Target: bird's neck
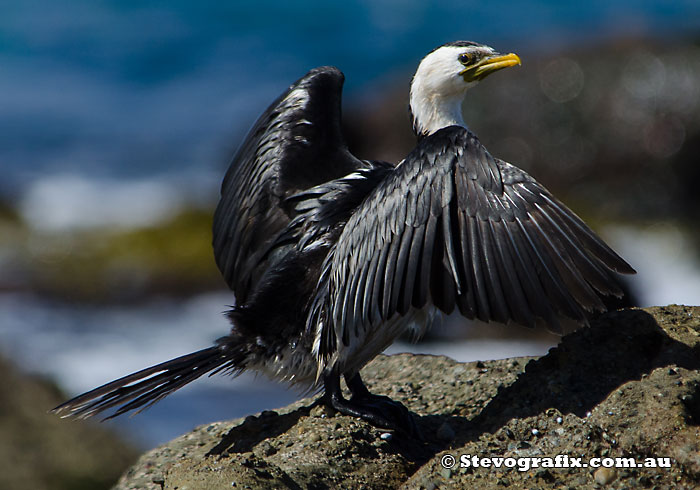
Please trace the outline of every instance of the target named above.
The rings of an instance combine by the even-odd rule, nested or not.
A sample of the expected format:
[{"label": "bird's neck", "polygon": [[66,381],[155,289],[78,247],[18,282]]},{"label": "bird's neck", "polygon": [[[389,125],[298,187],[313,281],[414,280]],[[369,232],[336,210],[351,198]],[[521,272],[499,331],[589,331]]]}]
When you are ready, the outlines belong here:
[{"label": "bird's neck", "polygon": [[462,103],[464,96],[464,91],[453,95],[436,94],[415,85],[411,87],[410,104],[410,109],[413,120],[413,128],[416,135],[420,138],[431,134],[441,129],[449,126],[458,125],[466,128],[462,114]]}]

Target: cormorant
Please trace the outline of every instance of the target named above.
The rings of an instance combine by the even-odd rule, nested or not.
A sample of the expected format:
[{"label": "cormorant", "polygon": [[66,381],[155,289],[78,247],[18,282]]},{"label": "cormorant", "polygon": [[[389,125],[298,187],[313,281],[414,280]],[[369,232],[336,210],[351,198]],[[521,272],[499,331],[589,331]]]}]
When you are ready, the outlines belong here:
[{"label": "cormorant", "polygon": [[[257,371],[311,390],[325,391],[321,400],[343,414],[360,417],[379,427],[417,431],[407,408],[387,397],[369,393],[358,371],[409,328],[421,334],[436,314],[458,310],[466,318],[534,326],[538,321],[558,332],[560,316],[586,323],[588,313],[606,310],[600,295],[623,295],[614,273],[634,274],[634,270],[570,210],[523,170],[492,156],[463,122],[461,106],[466,91],[494,71],[520,64],[517,54],[500,54],[486,45],[462,41],[438,46],[421,61],[410,86],[410,110],[417,139],[416,147],[398,164],[361,160],[349,153],[341,133],[341,92],[344,75],[334,67],[315,68],[292,85],[258,119],[232,162],[222,184],[220,201],[214,215],[213,242],[216,261],[237,302],[228,313],[232,330],[210,347],[139,371],[74,398],[53,410],[64,416],[87,417],[115,408],[109,418],[148,406],[204,374]],[[344,378],[352,398],[343,398],[339,376]]]}]

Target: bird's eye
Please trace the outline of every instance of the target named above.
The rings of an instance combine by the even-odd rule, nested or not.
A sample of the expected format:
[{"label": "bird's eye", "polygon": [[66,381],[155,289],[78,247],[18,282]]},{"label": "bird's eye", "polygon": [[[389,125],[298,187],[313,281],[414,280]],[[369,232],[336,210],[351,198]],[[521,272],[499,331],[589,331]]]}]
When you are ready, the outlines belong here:
[{"label": "bird's eye", "polygon": [[465,65],[471,62],[472,61],[472,57],[470,54],[466,53],[461,53],[463,54],[460,54],[458,60],[459,58],[460,63],[465,64]]}]

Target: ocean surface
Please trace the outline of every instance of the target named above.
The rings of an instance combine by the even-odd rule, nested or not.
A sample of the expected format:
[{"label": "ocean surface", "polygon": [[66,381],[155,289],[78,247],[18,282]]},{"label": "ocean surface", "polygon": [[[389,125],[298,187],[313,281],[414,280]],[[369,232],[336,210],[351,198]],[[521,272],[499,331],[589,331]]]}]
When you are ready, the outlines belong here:
[{"label": "ocean surface", "polygon": [[[473,1],[435,2],[402,0],[329,2],[237,1],[188,1],[0,0],[0,198],[16,206],[27,223],[38,230],[62,230],[99,224],[138,225],[158,221],[181,206],[213,202],[229,159],[258,114],[288,85],[312,67],[333,63],[346,73],[346,104],[353,104],[384,79],[405,79],[406,90],[414,66],[429,49],[453,39],[471,39],[519,53],[552,52],[581,43],[600,43],[614,38],[687,36],[700,32],[700,2],[687,0],[593,0],[588,2],[532,1],[479,2]],[[90,307],[57,303],[27,294],[0,294],[0,352],[26,369],[54,379],[72,395],[136,370],[206,346],[229,329],[221,313],[232,300],[228,293],[211,293],[181,301],[155,298],[138,307]],[[203,423],[237,417],[285,405],[299,394],[263,379],[245,375],[233,380],[221,377],[201,379],[136,417],[108,422],[145,447],[154,446]],[[610,230],[611,241],[630,262],[650,265],[639,274],[644,280],[637,289],[643,304],[696,303],[700,293],[700,266],[676,230]],[[392,352],[407,350],[447,354],[462,361],[547,353],[548,343],[485,341],[392,346]]]},{"label": "ocean surface", "polygon": [[573,2],[508,0],[503,2],[394,0],[332,2],[310,1],[200,1],[44,0],[0,1],[0,167],[3,173],[0,195],[19,200],[33,187],[56,178],[73,178],[63,198],[72,194],[71,189],[97,182],[97,193],[114,180],[187,184],[185,192],[211,196],[232,153],[258,114],[288,85],[314,66],[333,64],[346,72],[346,103],[351,103],[381,78],[400,74],[408,78],[422,56],[433,47],[457,39],[477,40],[504,50],[525,53],[559,50],[580,43],[597,43],[611,38],[684,36],[700,30],[700,2],[689,0],[633,0]]}]

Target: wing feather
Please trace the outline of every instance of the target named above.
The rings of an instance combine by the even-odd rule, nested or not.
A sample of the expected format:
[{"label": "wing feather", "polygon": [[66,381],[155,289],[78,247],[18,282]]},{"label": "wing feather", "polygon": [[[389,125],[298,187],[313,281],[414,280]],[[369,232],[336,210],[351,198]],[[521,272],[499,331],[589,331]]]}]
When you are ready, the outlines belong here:
[{"label": "wing feather", "polygon": [[380,249],[381,250],[380,257],[375,273],[373,285],[371,305],[372,317],[371,324],[374,325],[380,324],[382,320],[384,320],[380,298],[383,298],[383,290],[385,286],[384,281],[387,260],[390,247],[384,242]]},{"label": "wing feather", "polygon": [[510,317],[509,310],[506,300],[506,295],[501,285],[497,260],[495,250],[494,237],[492,233],[488,222],[484,220],[478,220],[479,232],[483,248],[483,254],[482,259],[484,264],[483,268],[487,277],[486,278],[487,291],[489,292],[489,301],[491,309],[491,319],[504,323],[508,321]]},{"label": "wing feather", "polygon": [[[345,341],[351,328],[358,339],[354,342],[370,341],[389,319],[432,305],[448,313],[457,305],[465,317],[504,322],[514,321],[533,327],[539,317],[554,330],[560,330],[559,317],[566,316],[581,322],[586,322],[586,311],[605,309],[598,293],[618,294],[620,290],[612,272],[630,273],[634,270],[576,216],[526,173],[507,163],[493,158],[467,129],[451,126],[424,138],[415,150],[380,182],[350,217],[325,265],[330,270],[346,271],[342,274],[326,274],[321,280],[337,281],[329,287],[321,287],[314,304],[335,305],[343,311],[323,328],[334,328],[339,339]],[[333,353],[321,350],[316,354],[327,360]]]},{"label": "wing feather", "polygon": [[595,258],[591,258],[580,245],[576,243],[572,237],[575,236],[573,232],[557,213],[550,211],[543,207],[539,203],[535,205],[542,215],[556,231],[561,236],[565,239],[565,245],[576,265],[586,279],[598,292],[606,294],[612,294],[618,297],[622,297],[622,292],[616,283],[612,278],[608,268]]},{"label": "wing feather", "polygon": [[419,263],[422,251],[426,226],[427,225],[423,224],[413,229],[412,238],[406,271],[405,279],[401,293],[401,297],[398,310],[400,314],[405,315],[410,309],[413,304],[414,288],[418,278],[419,268]]},{"label": "wing feather", "polygon": [[515,253],[518,260],[515,270],[520,278],[529,303],[532,307],[534,314],[544,319],[551,326],[556,330],[559,324],[554,309],[554,305],[548,298],[540,276],[539,267],[524,238],[519,232],[517,223],[514,221],[504,223],[509,245]]},{"label": "wing feather", "polygon": [[539,241],[542,242],[550,255],[556,256],[555,264],[563,280],[566,284],[567,288],[585,309],[589,311],[599,311],[604,310],[604,305],[593,289],[585,279],[573,260],[564,244],[558,238],[553,238],[554,234],[554,229],[547,227],[546,223],[539,212],[533,218],[531,222],[539,238]]},{"label": "wing feather", "polygon": [[393,235],[390,241],[389,248],[389,252],[383,281],[384,289],[383,287],[382,305],[381,309],[382,313],[382,318],[386,320],[390,317],[393,312],[391,310],[391,303],[392,287],[397,267],[397,259],[399,254],[401,238],[401,235]]},{"label": "wing feather", "polygon": [[392,279],[393,280],[389,310],[392,311],[399,311],[399,299],[401,294],[409,258],[415,230],[412,226],[405,226],[401,236],[399,251],[396,262],[397,267]]},{"label": "wing feather", "polygon": [[431,213],[428,213],[426,227],[426,231],[424,235],[423,240],[419,278],[417,286],[417,295],[414,299],[414,306],[419,308],[426,304],[428,297],[428,292],[430,284],[431,270],[433,259],[433,251],[435,247],[435,238],[437,223],[437,217]]},{"label": "wing feather", "polygon": [[349,174],[362,166],[362,162],[349,153],[344,142],[340,127],[341,94],[344,77],[340,71],[332,67],[322,67],[313,70],[296,82],[269,107],[256,122],[231,163],[221,187],[221,198],[214,216],[213,243],[216,262],[227,283],[233,290],[239,303],[244,302],[253,286],[275,258],[269,250],[277,244],[277,237],[287,226],[292,218],[292,210],[284,204],[287,197],[317,185]]},{"label": "wing feather", "polygon": [[468,220],[470,220],[463,208],[458,209],[458,223],[460,235],[460,247],[462,254],[461,266],[463,269],[463,278],[464,282],[463,293],[458,299],[458,304],[461,314],[468,318],[473,319],[477,314],[477,307],[475,294],[477,286],[470,269],[471,262],[469,240]]},{"label": "wing feather", "polygon": [[542,196],[547,203],[559,212],[559,216],[563,217],[572,227],[576,234],[576,236],[593,254],[596,258],[602,262],[613,271],[624,274],[634,274],[636,271],[604,242],[576,215],[548,193]]},{"label": "wing feather", "polygon": [[444,234],[445,252],[449,266],[449,270],[457,290],[458,295],[462,293],[462,288],[460,278],[460,274],[458,271],[457,260],[455,250],[455,246],[452,233],[451,213],[449,207],[444,207],[442,214],[442,230]]},{"label": "wing feather", "polygon": [[364,296],[362,304],[362,325],[369,325],[373,317],[373,300],[376,283],[376,274],[378,269],[378,265],[381,254],[373,254],[366,275]]},{"label": "wing feather", "polygon": [[512,249],[504,228],[505,226],[503,220],[489,222],[490,229],[493,239],[493,243],[496,250],[495,260],[497,264],[498,271],[512,318],[518,323],[526,326],[533,327],[535,323],[534,315],[523,290],[522,282],[518,276],[516,269],[516,265]]},{"label": "wing feather", "polygon": [[482,247],[482,243],[477,222],[478,218],[470,216],[467,222],[468,234],[469,240],[468,245],[470,252],[470,256],[471,272],[475,286],[475,290],[477,309],[477,317],[483,321],[487,321],[491,317],[490,306],[485,276],[483,270],[484,266],[483,262],[484,254]]}]

